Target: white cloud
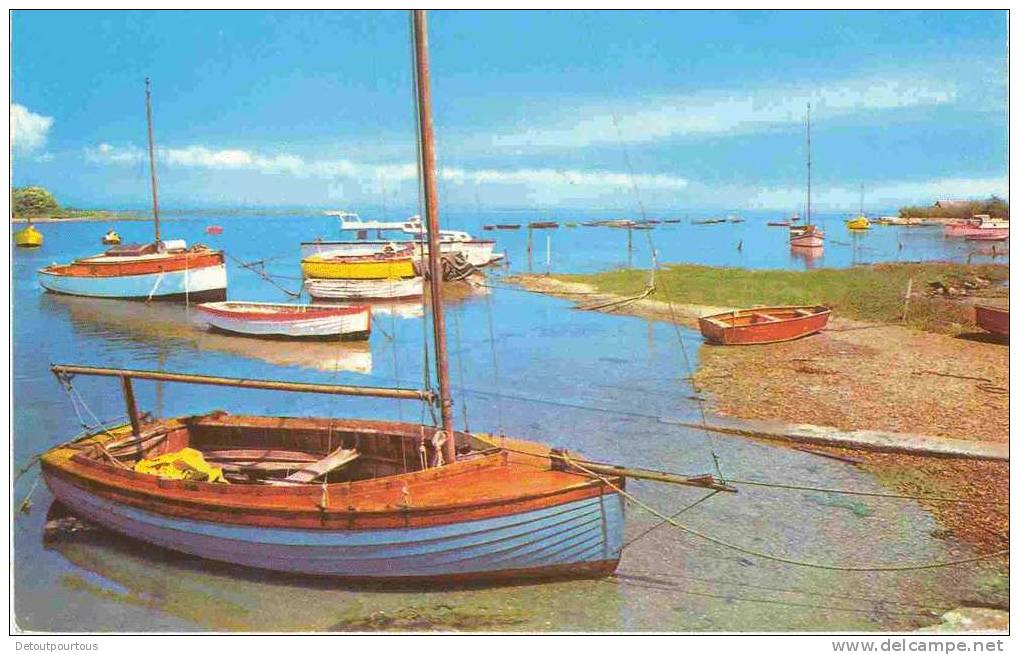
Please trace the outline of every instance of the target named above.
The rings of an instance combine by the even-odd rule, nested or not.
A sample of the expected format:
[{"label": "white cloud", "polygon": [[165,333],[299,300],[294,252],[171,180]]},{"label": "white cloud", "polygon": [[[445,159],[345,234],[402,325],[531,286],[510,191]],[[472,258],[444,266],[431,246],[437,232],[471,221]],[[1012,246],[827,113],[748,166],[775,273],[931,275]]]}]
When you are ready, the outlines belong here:
[{"label": "white cloud", "polygon": [[29,153],[37,151],[44,146],[49,130],[53,123],[53,118],[36,114],[19,104],[12,103],[10,107],[10,125],[12,149],[20,153]]},{"label": "white cloud", "polygon": [[[180,148],[159,148],[156,153],[161,163],[171,166],[217,170],[246,170],[260,173],[289,175],[299,178],[358,181],[363,188],[384,184],[392,186],[416,181],[418,174],[416,164],[367,164],[344,159],[308,161],[298,155],[286,154],[266,155],[239,149],[213,149],[197,145]],[[494,185],[520,188],[544,198],[565,194],[569,197],[614,194],[632,191],[634,184],[641,190],[679,190],[687,186],[688,181],[682,177],[658,174],[628,174],[610,171],[535,168],[508,170],[496,169],[468,169],[444,166],[438,173],[444,183],[455,185]],[[94,163],[127,164],[140,162],[146,157],[145,152],[134,146],[116,147],[103,142],[98,147],[86,149],[86,159]]]},{"label": "white cloud", "polygon": [[[985,198],[991,195],[1008,197],[1008,177],[990,177],[986,178],[942,178],[927,180],[893,182],[866,188],[865,207],[889,208],[907,204],[929,204],[938,199],[966,199]],[[773,187],[747,191],[738,195],[746,198],[746,207],[751,208],[799,208],[805,204],[805,189],[792,187]],[[855,211],[859,208],[859,187],[842,187],[834,186],[817,189],[812,195],[812,202],[818,209]]]},{"label": "white cloud", "polygon": [[[602,143],[643,143],[678,135],[744,134],[782,125],[803,123],[808,101],[813,105],[816,117],[823,119],[855,112],[938,105],[954,101],[959,93],[950,82],[907,78],[900,79],[873,77],[846,80],[818,87],[806,85],[660,96],[612,104],[607,101],[581,104],[550,127],[533,128],[525,125],[518,130],[488,137],[493,145],[503,147],[581,147]],[[542,116],[543,125],[551,119]]]}]

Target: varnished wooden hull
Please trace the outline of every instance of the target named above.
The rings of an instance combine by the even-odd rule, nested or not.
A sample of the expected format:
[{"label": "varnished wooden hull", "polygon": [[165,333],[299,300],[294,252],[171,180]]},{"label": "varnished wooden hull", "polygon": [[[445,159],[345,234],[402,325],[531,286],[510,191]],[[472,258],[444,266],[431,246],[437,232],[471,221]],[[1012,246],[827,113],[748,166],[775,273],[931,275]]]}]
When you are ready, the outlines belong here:
[{"label": "varnished wooden hull", "polygon": [[[76,513],[106,527],[149,544],[228,563],[283,572],[366,581],[421,582],[493,581],[539,577],[585,577],[607,575],[614,570],[622,550],[623,506],[622,495],[599,479],[551,468],[547,448],[528,442],[508,440],[507,446],[533,455],[491,449],[471,459],[443,466],[370,479],[292,486],[221,484],[158,478],[82,455],[86,443],[50,450],[41,460],[44,480],[59,501]],[[403,438],[418,439],[422,426],[376,421],[211,415],[152,423],[144,434],[167,434],[165,448],[177,449],[182,431],[204,429],[205,448],[229,441],[235,444],[281,426],[306,445],[327,438],[334,448],[339,439],[355,439],[370,452],[416,460],[416,448],[394,446]],[[424,437],[431,438],[434,428],[424,428]],[[612,484],[621,487],[624,481],[617,477]]]},{"label": "varnished wooden hull", "polygon": [[724,313],[700,318],[699,325],[702,334],[707,342],[716,345],[754,345],[795,340],[818,332],[824,329],[830,317],[830,309],[818,306],[795,307],[763,307]]},{"label": "varnished wooden hull", "polygon": [[510,578],[608,575],[615,569],[621,549],[622,501],[616,493],[517,514],[420,528],[368,530],[310,530],[250,527],[171,517],[140,509],[125,507],[55,476],[45,478],[55,496],[73,512],[116,531],[157,546],[242,566],[300,574],[321,575],[359,581],[467,581]]}]

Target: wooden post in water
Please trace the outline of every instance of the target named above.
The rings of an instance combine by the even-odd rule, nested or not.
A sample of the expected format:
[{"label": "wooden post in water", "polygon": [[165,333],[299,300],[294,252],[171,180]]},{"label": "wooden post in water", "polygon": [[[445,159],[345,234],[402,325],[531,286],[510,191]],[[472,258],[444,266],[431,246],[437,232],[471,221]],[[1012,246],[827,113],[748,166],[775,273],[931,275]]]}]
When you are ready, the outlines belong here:
[{"label": "wooden post in water", "polygon": [[528,273],[532,272],[533,266],[533,259],[532,255],[533,249],[533,228],[528,224],[527,243],[528,267]]},{"label": "wooden post in water", "polygon": [[159,215],[158,194],[156,167],[154,152],[153,124],[152,117],[151,102],[150,79],[146,76],[145,81],[146,115],[147,119],[148,148],[150,163],[150,170],[154,225],[157,248],[161,250],[161,236]]},{"label": "wooden post in water", "polygon": [[439,234],[438,198],[436,174],[436,165],[431,108],[426,12],[422,10],[413,10],[412,14],[417,105],[418,113],[421,162],[429,252],[430,292],[442,428],[446,435],[444,458],[447,463],[455,462],[456,452],[449,379],[446,334],[442,300],[442,273]]},{"label": "wooden post in water", "polygon": [[551,236],[547,234],[546,239],[546,275],[550,275],[551,269]]}]

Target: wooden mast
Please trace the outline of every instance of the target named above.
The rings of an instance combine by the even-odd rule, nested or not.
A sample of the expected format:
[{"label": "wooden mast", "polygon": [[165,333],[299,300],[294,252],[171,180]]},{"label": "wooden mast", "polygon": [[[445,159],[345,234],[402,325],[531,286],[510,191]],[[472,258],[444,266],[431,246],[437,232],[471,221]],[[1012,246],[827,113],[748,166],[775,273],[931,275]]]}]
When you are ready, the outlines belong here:
[{"label": "wooden mast", "polygon": [[154,152],[154,144],[151,102],[150,79],[146,76],[145,81],[146,113],[147,117],[148,150],[150,163],[150,171],[155,237],[157,248],[161,250],[161,239],[159,213],[156,167]]},{"label": "wooden mast", "polygon": [[412,14],[416,92],[419,127],[420,151],[428,244],[428,269],[430,273],[430,294],[442,428],[446,435],[444,450],[444,459],[448,464],[455,461],[456,453],[449,379],[446,333],[442,301],[442,271],[439,232],[438,200],[435,152],[431,108],[426,14],[424,10],[413,10]]}]

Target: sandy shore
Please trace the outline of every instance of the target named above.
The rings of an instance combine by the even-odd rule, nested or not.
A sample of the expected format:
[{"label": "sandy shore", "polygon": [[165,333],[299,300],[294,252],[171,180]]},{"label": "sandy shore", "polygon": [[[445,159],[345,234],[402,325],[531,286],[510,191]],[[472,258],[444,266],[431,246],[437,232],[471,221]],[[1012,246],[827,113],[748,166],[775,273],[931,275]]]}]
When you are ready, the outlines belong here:
[{"label": "sandy shore", "polygon": [[[985,335],[950,336],[925,332],[896,325],[866,323],[834,317],[825,332],[807,339],[745,348],[701,346],[694,381],[716,415],[828,426],[849,430],[876,430],[1002,443],[1008,443],[1008,346]],[[923,457],[818,447],[822,451],[867,468],[891,487],[909,493],[1008,501],[1008,463]],[[733,308],[667,303],[649,298],[614,305],[625,298],[598,292],[590,285],[526,275],[507,279],[530,290],[573,300],[579,307],[695,326],[697,317]],[[984,552],[1007,547],[1008,506],[931,503],[927,506],[947,529]]]}]

